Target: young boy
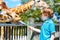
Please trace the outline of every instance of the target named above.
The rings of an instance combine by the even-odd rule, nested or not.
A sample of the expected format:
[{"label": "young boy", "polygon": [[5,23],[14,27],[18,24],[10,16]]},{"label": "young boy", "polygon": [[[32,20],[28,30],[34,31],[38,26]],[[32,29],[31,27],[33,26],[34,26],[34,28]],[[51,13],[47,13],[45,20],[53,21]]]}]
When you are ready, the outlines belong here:
[{"label": "young boy", "polygon": [[54,40],[55,36],[55,25],[53,21],[52,20],[53,14],[53,10],[52,10],[49,8],[43,8],[41,12],[41,18],[44,22],[41,27],[41,30],[37,29],[33,27],[29,26],[30,29],[40,33],[40,37],[39,40]]}]

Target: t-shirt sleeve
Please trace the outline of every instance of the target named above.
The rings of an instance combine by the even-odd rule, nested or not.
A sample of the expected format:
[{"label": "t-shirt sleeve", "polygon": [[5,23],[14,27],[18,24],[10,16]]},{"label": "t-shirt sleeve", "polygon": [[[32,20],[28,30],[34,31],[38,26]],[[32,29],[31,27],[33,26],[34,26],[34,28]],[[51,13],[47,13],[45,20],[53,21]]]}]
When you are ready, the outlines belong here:
[{"label": "t-shirt sleeve", "polygon": [[49,26],[50,32],[50,33],[54,33],[55,31],[55,24],[54,23],[50,23],[50,28]]}]

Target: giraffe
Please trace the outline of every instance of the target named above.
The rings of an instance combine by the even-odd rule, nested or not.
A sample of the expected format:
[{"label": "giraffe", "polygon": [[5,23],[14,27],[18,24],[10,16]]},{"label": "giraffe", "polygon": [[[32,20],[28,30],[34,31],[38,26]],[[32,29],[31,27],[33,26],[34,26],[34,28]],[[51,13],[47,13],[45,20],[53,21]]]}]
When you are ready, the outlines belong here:
[{"label": "giraffe", "polygon": [[[36,1],[36,0],[33,0],[29,1],[29,2],[22,5],[20,5],[14,8],[10,8],[6,7],[6,8],[7,9],[3,8],[1,9],[5,11],[6,10],[6,13],[7,17],[10,16],[12,17],[12,21],[10,22],[18,22],[20,19],[19,14],[32,8],[34,4],[36,4],[36,6],[40,6],[40,7],[45,5],[45,7],[48,6],[44,1],[40,1],[38,0],[39,2]],[[4,40],[4,27],[2,25],[1,30],[1,40]],[[0,0],[0,5],[3,1],[4,0]],[[36,2],[37,3],[35,3],[35,2]],[[42,4],[43,4],[43,5],[42,6]],[[7,14],[8,14],[8,15],[7,16]],[[6,17],[5,16],[5,18],[6,18]],[[8,19],[8,21],[9,21],[9,20]],[[5,22],[5,21],[4,20],[4,22]]]},{"label": "giraffe", "polygon": [[29,8],[30,10],[33,6],[33,5],[41,7],[49,7],[49,5],[47,5],[47,3],[42,0],[30,0],[29,2],[22,5],[20,5],[14,8],[11,8],[11,10],[18,14],[28,10]]},{"label": "giraffe", "polygon": [[[11,21],[11,22],[15,22],[15,21],[17,22],[17,21],[19,21],[21,18],[19,16],[19,14],[28,10],[32,8],[34,4],[35,6],[40,6],[41,7],[41,6],[48,7],[48,5],[43,0],[31,0],[31,1],[29,1],[29,2],[22,5],[17,6],[13,8],[9,8],[6,6],[6,3],[3,2],[3,4],[2,4],[2,11],[5,11],[6,12],[5,14],[6,14],[6,16],[5,15],[3,15],[3,19],[6,19],[5,21],[3,20],[3,22],[8,22]],[[7,20],[7,19],[9,19],[10,17],[12,17],[12,20]],[[0,22],[2,22],[1,19]],[[14,14],[14,15],[13,15]],[[20,18],[20,19],[19,18]],[[16,20],[17,19],[17,20]],[[6,20],[7,20],[7,21]]]}]

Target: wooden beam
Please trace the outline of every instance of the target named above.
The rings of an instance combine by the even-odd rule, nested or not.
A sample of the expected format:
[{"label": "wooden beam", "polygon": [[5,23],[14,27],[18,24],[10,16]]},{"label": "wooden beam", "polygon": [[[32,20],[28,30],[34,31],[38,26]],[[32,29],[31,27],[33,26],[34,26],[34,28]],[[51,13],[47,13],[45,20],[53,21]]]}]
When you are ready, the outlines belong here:
[{"label": "wooden beam", "polygon": [[5,27],[1,26],[1,40],[4,40],[4,28]]}]

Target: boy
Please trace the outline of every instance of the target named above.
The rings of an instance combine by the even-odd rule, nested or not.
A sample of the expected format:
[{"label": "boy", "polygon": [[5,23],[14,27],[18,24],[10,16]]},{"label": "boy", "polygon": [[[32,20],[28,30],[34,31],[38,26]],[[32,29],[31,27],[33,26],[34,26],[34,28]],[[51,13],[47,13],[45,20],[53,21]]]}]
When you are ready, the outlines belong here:
[{"label": "boy", "polygon": [[44,22],[41,27],[41,32],[40,30],[33,27],[29,26],[30,29],[40,33],[40,37],[39,40],[54,40],[55,36],[55,25],[53,21],[52,20],[53,14],[53,10],[52,10],[49,8],[43,8],[41,12],[41,18]]}]

